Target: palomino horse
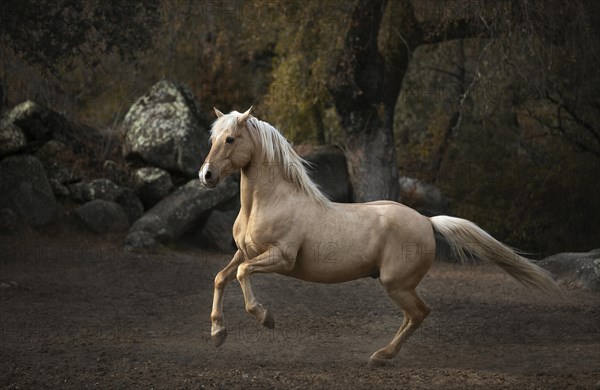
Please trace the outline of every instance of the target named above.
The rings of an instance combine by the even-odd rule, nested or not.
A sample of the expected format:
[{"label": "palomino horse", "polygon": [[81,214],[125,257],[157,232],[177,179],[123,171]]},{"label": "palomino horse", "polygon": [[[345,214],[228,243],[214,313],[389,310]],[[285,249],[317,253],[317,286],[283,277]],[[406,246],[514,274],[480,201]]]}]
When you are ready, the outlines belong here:
[{"label": "palomino horse", "polygon": [[[226,115],[215,109],[217,118],[211,129],[211,149],[199,173],[200,179],[205,186],[212,188],[229,175],[241,170],[241,208],[233,228],[233,235],[238,249],[231,261],[215,278],[211,335],[216,346],[220,346],[227,336],[222,310],[223,288],[236,276],[242,288],[246,311],[268,328],[274,328],[274,320],[270,312],[257,301],[252,290],[249,277],[253,273],[277,273],[311,282],[338,283],[365,277],[378,278],[388,295],[404,312],[403,322],[391,343],[371,355],[370,364],[376,366],[397,355],[401,347],[429,314],[430,308],[417,294],[415,289],[430,267],[435,258],[450,256],[462,260],[469,258],[483,258],[496,264],[525,286],[539,289],[544,292],[560,294],[560,289],[546,272],[492,237],[470,221],[447,216],[426,217],[408,207],[394,201],[379,201],[362,204],[340,204],[329,201],[310,179],[299,156],[276,128],[250,115],[250,109],[242,114],[234,111]],[[335,261],[319,261],[324,245],[335,252]]]}]

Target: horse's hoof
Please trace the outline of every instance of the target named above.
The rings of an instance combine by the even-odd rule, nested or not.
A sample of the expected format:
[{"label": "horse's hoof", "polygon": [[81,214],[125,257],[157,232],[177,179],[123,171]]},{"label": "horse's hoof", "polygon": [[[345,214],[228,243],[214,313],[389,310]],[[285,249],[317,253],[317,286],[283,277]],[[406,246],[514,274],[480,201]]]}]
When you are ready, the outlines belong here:
[{"label": "horse's hoof", "polygon": [[273,317],[269,311],[267,311],[265,317],[262,321],[262,325],[263,325],[269,329],[274,329],[275,325],[275,322]]},{"label": "horse's hoof", "polygon": [[216,333],[211,336],[215,347],[219,347],[223,344],[227,337],[227,332],[226,328],[223,328]]},{"label": "horse's hoof", "polygon": [[379,358],[374,355],[370,357],[369,362],[368,364],[369,368],[374,368],[383,367],[389,364],[388,363],[386,360]]}]

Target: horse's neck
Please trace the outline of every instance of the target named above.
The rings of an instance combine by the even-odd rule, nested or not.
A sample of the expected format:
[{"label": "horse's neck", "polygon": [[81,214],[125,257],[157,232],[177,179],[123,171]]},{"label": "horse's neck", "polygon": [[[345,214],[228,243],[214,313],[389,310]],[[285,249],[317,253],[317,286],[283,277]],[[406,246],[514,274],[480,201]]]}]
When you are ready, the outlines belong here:
[{"label": "horse's neck", "polygon": [[295,184],[290,182],[284,175],[281,164],[277,163],[268,163],[261,161],[254,161],[241,171],[241,177],[240,196],[242,212],[243,211],[249,214],[252,210],[259,208],[265,209],[272,205],[278,200],[298,193]]}]

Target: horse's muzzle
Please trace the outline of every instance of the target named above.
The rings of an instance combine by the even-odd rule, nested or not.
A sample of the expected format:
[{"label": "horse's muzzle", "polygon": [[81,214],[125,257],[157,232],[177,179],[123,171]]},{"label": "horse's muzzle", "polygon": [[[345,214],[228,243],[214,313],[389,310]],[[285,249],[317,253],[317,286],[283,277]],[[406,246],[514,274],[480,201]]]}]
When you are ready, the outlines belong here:
[{"label": "horse's muzzle", "polygon": [[218,183],[220,179],[220,176],[217,169],[216,171],[209,163],[205,163],[202,167],[199,172],[199,178],[202,184],[206,187],[210,188],[214,188]]}]

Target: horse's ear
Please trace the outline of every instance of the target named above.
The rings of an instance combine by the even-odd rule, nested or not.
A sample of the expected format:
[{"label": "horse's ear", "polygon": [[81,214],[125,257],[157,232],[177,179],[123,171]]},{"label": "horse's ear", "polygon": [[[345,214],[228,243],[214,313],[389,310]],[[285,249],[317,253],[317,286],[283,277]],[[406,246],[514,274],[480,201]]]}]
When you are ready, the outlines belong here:
[{"label": "horse's ear", "polygon": [[223,116],[225,115],[221,112],[221,111],[214,107],[213,108],[215,113],[218,119],[219,118]]},{"label": "horse's ear", "polygon": [[253,107],[252,105],[247,111],[242,114],[241,115],[238,119],[238,124],[241,124],[247,121],[250,116],[251,111]]}]

